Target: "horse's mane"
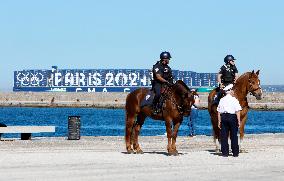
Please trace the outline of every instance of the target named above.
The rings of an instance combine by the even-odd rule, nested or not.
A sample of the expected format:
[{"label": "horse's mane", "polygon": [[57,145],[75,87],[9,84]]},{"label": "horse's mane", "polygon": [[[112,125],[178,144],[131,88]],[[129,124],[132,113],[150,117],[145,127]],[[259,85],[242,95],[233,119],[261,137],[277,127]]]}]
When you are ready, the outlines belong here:
[{"label": "horse's mane", "polygon": [[191,91],[187,85],[181,80],[177,80],[176,82],[177,86],[178,84],[183,86],[186,90]]},{"label": "horse's mane", "polygon": [[244,73],[238,78],[234,87],[241,86],[241,84],[242,84],[244,80],[248,79],[251,74],[251,72],[246,72]]},{"label": "horse's mane", "polygon": [[250,72],[246,72],[242,74],[237,80],[237,82],[243,80],[245,77],[250,75],[252,73]]}]

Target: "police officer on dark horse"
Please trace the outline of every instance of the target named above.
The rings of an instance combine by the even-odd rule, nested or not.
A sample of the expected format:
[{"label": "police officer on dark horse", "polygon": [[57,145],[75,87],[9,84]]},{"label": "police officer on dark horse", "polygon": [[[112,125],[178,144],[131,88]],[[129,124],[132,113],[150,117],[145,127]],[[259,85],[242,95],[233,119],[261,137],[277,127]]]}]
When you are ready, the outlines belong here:
[{"label": "police officer on dark horse", "polygon": [[[168,142],[167,146],[167,150],[169,155],[178,155],[178,152],[176,148],[176,140],[178,135],[178,131],[184,117],[190,115],[192,105],[195,103],[196,91],[190,90],[186,84],[182,80],[178,80],[173,84],[172,72],[168,64],[171,57],[170,52],[162,52],[160,56],[161,60],[156,63],[153,67],[154,79],[153,88],[156,93],[154,107],[159,106],[158,109],[159,113],[153,114],[153,107],[151,103],[143,105],[143,102],[151,98],[152,93],[149,89],[145,88],[140,88],[133,91],[128,94],[126,99],[125,110],[126,119],[125,124],[125,141],[127,153],[132,154],[130,153],[142,154],[143,152],[138,142],[138,136],[146,118],[146,117],[150,117],[155,120],[160,120],[165,122],[166,129]],[[161,97],[161,91],[162,87],[165,87],[165,91],[163,91],[163,95]],[[164,99],[160,102],[160,97]]]},{"label": "police officer on dark horse", "polygon": [[155,96],[153,102],[153,103],[154,114],[157,114],[161,112],[161,108],[163,103],[163,100],[159,99],[161,98],[162,89],[166,87],[164,86],[171,86],[173,83],[173,78],[172,71],[169,65],[168,66],[170,58],[171,60],[171,55],[169,52],[165,51],[160,54],[160,60],[156,62],[155,66],[154,64],[152,70],[153,74],[152,89],[154,90]]},{"label": "police officer on dark horse", "polygon": [[227,55],[224,59],[225,64],[221,67],[218,73],[218,78],[217,78],[219,86],[219,90],[214,100],[214,104],[218,104],[221,97],[223,93],[223,88],[230,84],[235,84],[236,81],[238,77],[238,70],[236,66],[234,61],[237,60],[231,55]]}]

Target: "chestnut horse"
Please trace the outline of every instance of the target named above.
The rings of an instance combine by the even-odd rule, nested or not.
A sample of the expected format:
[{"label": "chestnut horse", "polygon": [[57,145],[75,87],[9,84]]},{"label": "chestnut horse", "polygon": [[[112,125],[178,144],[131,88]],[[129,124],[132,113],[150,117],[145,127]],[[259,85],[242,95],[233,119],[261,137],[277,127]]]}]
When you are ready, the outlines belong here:
[{"label": "chestnut horse", "polygon": [[[254,71],[250,72],[247,72],[243,74],[237,79],[236,83],[233,88],[234,94],[234,96],[238,99],[242,109],[240,113],[241,115],[241,123],[239,133],[240,131],[240,142],[239,144],[241,152],[245,150],[241,149],[241,143],[244,137],[244,127],[247,120],[247,115],[249,108],[247,99],[247,95],[249,92],[259,100],[262,98],[262,91],[260,85],[260,81],[258,77],[259,75],[259,70],[255,73]],[[220,141],[220,130],[218,127],[218,118],[217,105],[212,103],[215,95],[216,95],[216,89],[215,89],[210,92],[210,93],[208,97],[208,110],[211,118],[211,122],[213,127],[213,132],[214,142],[216,147],[216,151],[219,151],[219,144],[217,144],[216,140]]]},{"label": "chestnut horse", "polygon": [[[165,121],[167,135],[168,141],[167,149],[169,155],[178,155],[178,151],[176,149],[176,140],[178,132],[179,127],[183,120],[183,116],[189,116],[191,111],[191,107],[194,103],[194,95],[197,95],[196,92],[191,91],[183,81],[179,80],[171,87],[167,87],[163,95],[166,97],[163,106],[161,113],[153,116],[153,111],[151,106],[145,106],[141,108],[140,104],[147,94],[149,90],[145,88],[141,88],[129,93],[126,99],[125,112],[126,110],[126,122],[125,135],[126,149],[128,154],[132,153],[143,154],[138,142],[138,137],[143,124],[146,117],[151,117],[152,119]],[[173,123],[173,131],[171,126]],[[135,119],[137,116],[137,120]]]}]

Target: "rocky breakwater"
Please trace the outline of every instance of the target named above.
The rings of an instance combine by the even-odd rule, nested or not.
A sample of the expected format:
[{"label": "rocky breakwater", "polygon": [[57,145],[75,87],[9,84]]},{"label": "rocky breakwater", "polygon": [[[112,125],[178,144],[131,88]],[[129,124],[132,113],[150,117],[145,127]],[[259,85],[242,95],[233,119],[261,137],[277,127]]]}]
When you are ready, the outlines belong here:
[{"label": "rocky breakwater", "polygon": [[121,108],[124,106],[127,93],[104,93],[106,92],[91,93],[79,92],[75,93],[50,92],[13,92],[9,93],[0,93],[0,106],[5,107],[10,107],[8,106],[15,107],[87,107],[108,108]]},{"label": "rocky breakwater", "polygon": [[270,93],[264,92],[261,100],[256,100],[256,98],[251,95],[248,96],[248,100],[249,104],[250,107],[256,109],[273,110],[284,110],[284,92],[268,92]]},{"label": "rocky breakwater", "polygon": [[[284,110],[284,92],[264,92],[261,100],[255,100],[257,99],[253,96],[249,94],[247,97],[248,99],[249,107],[253,109],[266,110]],[[203,109],[207,109],[208,105],[208,93],[199,93],[201,104],[200,102],[199,108]]]},{"label": "rocky breakwater", "polygon": [[[75,93],[49,92],[13,92],[5,93],[1,92],[0,95],[0,106],[5,107],[62,107],[86,107],[109,108],[123,108],[125,104],[125,100],[128,93],[115,93],[103,92],[87,93],[79,92]],[[284,93],[263,93],[263,100],[256,100],[254,96],[248,95],[249,106],[253,109],[274,110],[284,110]],[[201,102],[200,104],[200,108],[205,109],[207,108],[207,99],[208,93],[199,93]]]}]

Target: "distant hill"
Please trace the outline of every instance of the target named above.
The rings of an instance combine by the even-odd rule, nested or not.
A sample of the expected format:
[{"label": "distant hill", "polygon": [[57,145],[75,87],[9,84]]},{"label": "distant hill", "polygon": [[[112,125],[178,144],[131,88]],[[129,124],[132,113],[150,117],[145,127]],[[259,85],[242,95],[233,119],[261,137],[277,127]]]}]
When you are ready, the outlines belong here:
[{"label": "distant hill", "polygon": [[261,86],[263,91],[266,92],[284,92],[284,85],[263,85]]}]

